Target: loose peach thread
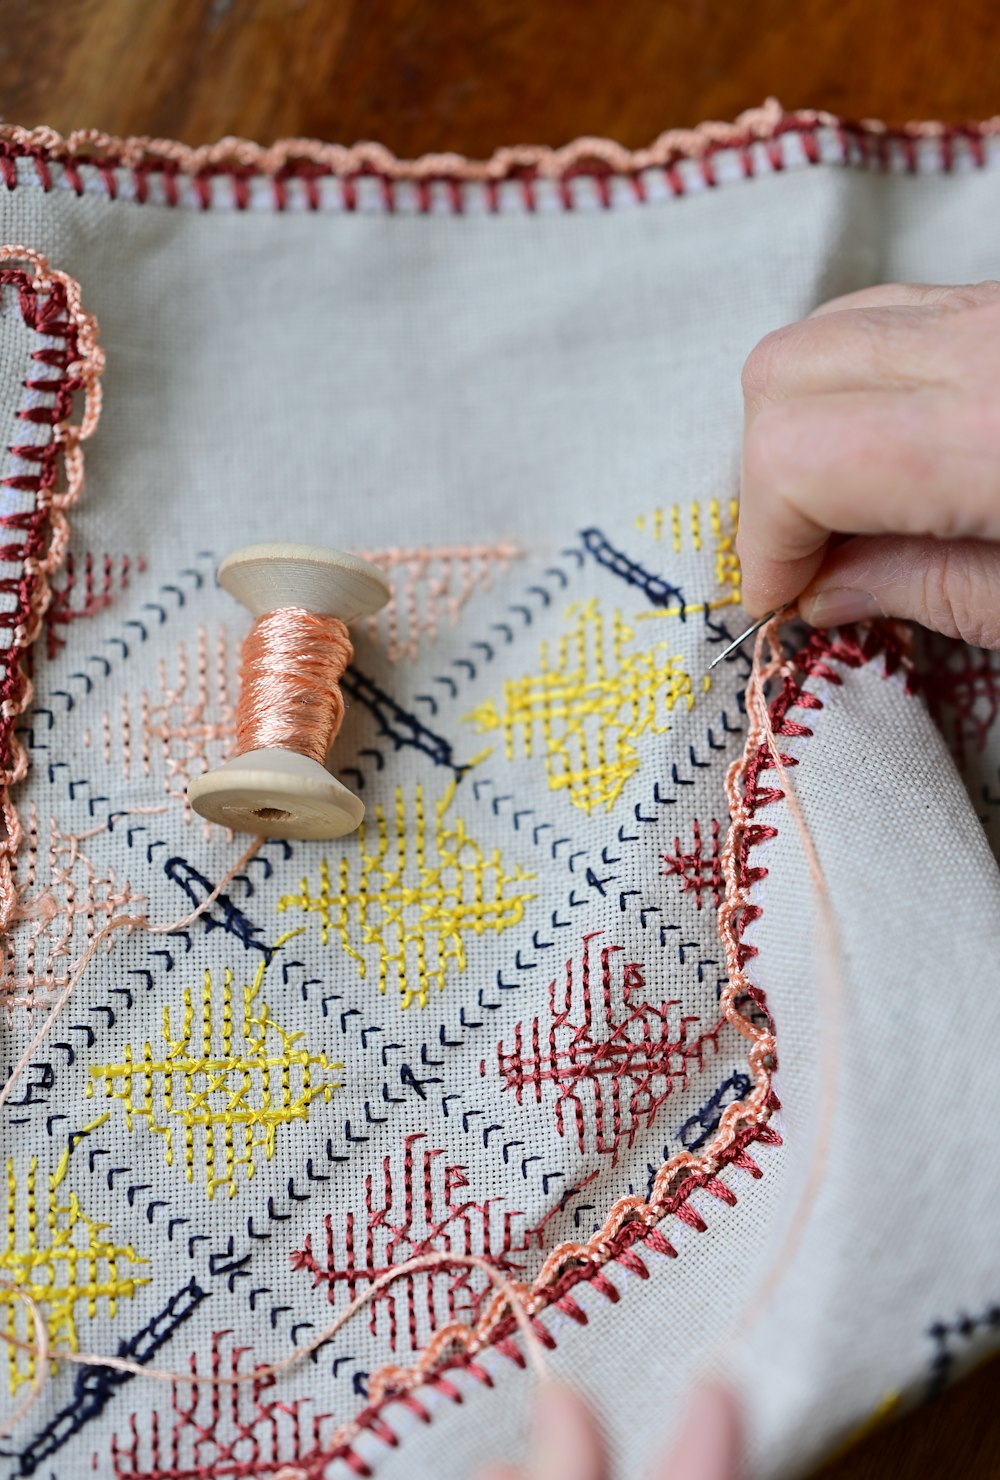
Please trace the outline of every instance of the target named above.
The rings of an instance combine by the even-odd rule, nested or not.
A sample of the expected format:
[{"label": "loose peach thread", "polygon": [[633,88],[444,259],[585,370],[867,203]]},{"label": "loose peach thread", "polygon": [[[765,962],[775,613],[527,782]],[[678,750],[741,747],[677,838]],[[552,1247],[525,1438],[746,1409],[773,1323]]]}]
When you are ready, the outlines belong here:
[{"label": "loose peach thread", "polygon": [[540,1341],[518,1296],[518,1287],[481,1256],[432,1252],[414,1257],[380,1275],[324,1329],[303,1346],[278,1361],[247,1372],[225,1376],[173,1371],[145,1366],[122,1358],[79,1352],[50,1346],[44,1320],[34,1298],[2,1281],[30,1311],[37,1336],[33,1344],[0,1331],[0,1336],[7,1344],[34,1355],[36,1369],[31,1391],[12,1416],[0,1425],[0,1438],[6,1437],[27,1414],[42,1391],[50,1361],[115,1370],[169,1384],[182,1383],[208,1387],[237,1386],[247,1382],[259,1382],[285,1373],[332,1339],[338,1331],[394,1281],[432,1268],[457,1266],[476,1269],[485,1275],[508,1305],[521,1332],[531,1362],[539,1382],[549,1381],[550,1372]]},{"label": "loose peach thread", "polygon": [[[743,787],[747,761],[765,744],[791,816],[801,838],[820,913],[822,936],[818,967],[824,978],[824,999],[829,1009],[824,1019],[819,1123],[809,1174],[778,1251],[744,1313],[740,1327],[751,1326],[789,1268],[819,1193],[828,1160],[835,1106],[842,1024],[842,988],[843,948],[829,890],[813,838],[793,786],[772,725],[766,687],[775,677],[790,678],[794,667],[781,646],[778,628],[796,614],[792,608],[769,622],[757,633],[746,695],[749,730],[744,752],[729,768],[726,785],[732,823],[722,859],[728,889],[719,915],[730,980],[741,978],[749,984],[739,958],[739,920],[746,903],[736,857],[743,828],[751,821]],[[771,655],[764,661],[765,643]]]},{"label": "loose peach thread", "polygon": [[263,840],[257,837],[218,884],[194,910],[179,920],[162,924],[152,924],[146,914],[115,916],[92,938],[48,1015],[27,1046],[4,1085],[0,1089],[0,1110],[6,1103],[35,1054],[52,1030],[57,1019],[101,945],[120,928],[142,928],[153,934],[168,933],[185,928],[211,906],[232,879],[242,871],[259,850]]},{"label": "loose peach thread", "polygon": [[339,618],[287,607],[267,613],[255,621],[243,644],[239,699],[236,713],[237,754],[271,747],[295,751],[322,763],[340,728],[344,712],[344,700],[339,681],[354,653],[346,626]]},{"label": "loose peach thread", "polygon": [[[23,1290],[14,1293],[30,1312],[36,1336],[33,1344],[0,1331],[3,1341],[35,1355],[36,1372],[29,1395],[0,1427],[0,1437],[6,1436],[26,1416],[42,1391],[52,1361],[117,1370],[161,1382],[213,1386],[235,1386],[282,1375],[333,1338],[349,1321],[395,1280],[438,1266],[478,1268],[510,1308],[538,1378],[544,1382],[550,1375],[541,1345],[517,1286],[481,1256],[444,1253],[422,1254],[384,1273],[307,1344],[274,1363],[228,1377],[194,1374],[147,1367],[126,1359],[51,1347],[38,1304]],[[258,639],[244,655],[252,697],[248,709],[253,748],[267,742],[288,745],[294,708],[284,710],[282,740],[271,740],[263,695],[274,685],[287,697],[303,680],[288,675],[286,643],[296,638],[303,617],[312,624],[310,636],[316,646],[309,656],[326,678],[326,700],[309,710],[304,731],[294,727],[294,746],[310,745],[317,759],[326,754],[327,740],[319,753],[320,738],[329,728],[331,740],[341,713],[330,696],[351,654],[346,632],[322,626],[336,619],[316,619],[313,614],[290,610],[277,614],[284,620],[260,630],[260,620],[250,634]],[[752,755],[754,744],[766,744],[803,843],[831,945],[839,950],[834,916],[822,869],[803,814],[792,789],[771,723],[765,690],[770,678],[791,671],[779,648],[774,622],[758,633],[746,699],[751,725],[746,755]],[[181,929],[202,914],[257,852],[262,840],[256,839],[211,893],[185,918],[165,925],[151,925],[147,915],[117,915],[94,937],[46,1019],[0,1091],[1,1109],[101,945],[118,929],[142,927],[155,934]],[[826,1074],[821,1132],[812,1171],[781,1255],[753,1304],[759,1304],[797,1243],[818,1189],[828,1151],[834,1085],[832,1073]],[[726,786],[734,825],[727,847],[730,865],[740,824],[747,820],[745,800],[739,788],[745,759],[731,767]],[[743,978],[734,931],[725,932],[731,983]],[[727,919],[740,904],[734,868],[727,868]],[[770,1035],[763,1035],[765,1042],[756,1041],[750,1057],[771,1047]],[[771,643],[771,659],[763,662],[763,642]],[[746,1023],[747,1037],[760,1036]],[[269,735],[262,741],[256,723]],[[334,680],[328,677],[340,665]]]}]

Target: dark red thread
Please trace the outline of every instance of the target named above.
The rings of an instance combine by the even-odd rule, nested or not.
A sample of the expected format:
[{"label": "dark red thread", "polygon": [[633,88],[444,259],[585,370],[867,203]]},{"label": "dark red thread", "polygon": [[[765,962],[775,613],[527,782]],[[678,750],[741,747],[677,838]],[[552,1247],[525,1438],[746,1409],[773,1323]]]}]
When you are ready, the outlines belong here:
[{"label": "dark red thread", "polygon": [[[69,277],[54,270],[37,254],[18,246],[0,247],[0,289],[15,289],[20,313],[25,325],[42,337],[62,341],[61,345],[43,345],[31,352],[32,362],[58,374],[35,375],[29,365],[24,381],[34,393],[50,397],[48,404],[22,408],[17,415],[24,424],[44,429],[43,435],[9,448],[10,454],[34,470],[6,473],[0,484],[24,497],[12,501],[29,505],[0,518],[4,561],[21,567],[16,574],[0,579],[0,591],[10,599],[0,617],[0,625],[13,635],[0,656],[0,806],[5,832],[0,845],[0,929],[4,929],[16,901],[12,867],[24,833],[9,790],[27,771],[27,758],[14,730],[31,694],[26,659],[39,632],[49,597],[49,578],[63,561],[69,529],[65,512],[82,487],[81,441],[95,429],[100,409],[99,377],[103,367],[103,354],[96,342],[97,324],[81,307],[78,285]],[[71,424],[75,394],[86,391],[85,410],[79,427]],[[67,485],[62,493],[55,487],[61,469]]]},{"label": "dark red thread", "polygon": [[[523,1213],[506,1208],[500,1196],[479,1203],[461,1196],[468,1183],[466,1166],[446,1163],[444,1150],[428,1147],[424,1132],[405,1137],[402,1158],[402,1177],[394,1176],[390,1156],[384,1158],[380,1180],[370,1174],[365,1180],[365,1218],[348,1211],[340,1228],[329,1215],[325,1218],[323,1252],[316,1251],[311,1235],[291,1257],[293,1268],[311,1273],[314,1287],[325,1285],[331,1306],[343,1295],[345,1305],[391,1268],[430,1251],[481,1255],[506,1274],[519,1274],[527,1250],[541,1244],[537,1230],[526,1226]],[[444,1266],[407,1276],[372,1300],[368,1325],[375,1336],[384,1317],[391,1351],[401,1345],[412,1354],[421,1348],[421,1325],[425,1340],[447,1322],[477,1317],[491,1290],[473,1268]],[[406,1323],[400,1330],[400,1310]]]},{"label": "dark red thread", "polygon": [[[702,189],[720,184],[715,161],[721,152],[737,154],[744,177],[788,167],[785,140],[795,138],[807,165],[822,163],[821,132],[831,136],[841,163],[891,170],[897,159],[908,173],[917,169],[921,149],[925,164],[950,173],[961,148],[978,168],[985,163],[985,141],[1000,131],[1000,120],[964,125],[917,123],[890,130],[877,123],[844,121],[829,114],[804,111],[784,115],[773,101],[730,124],[712,123],[664,134],[648,148],[631,152],[606,139],[581,139],[559,150],[530,145],[498,150],[490,160],[475,161],[449,154],[402,161],[377,143],[346,147],[294,139],[266,147],[239,140],[193,149],[174,142],[112,138],[88,129],[61,139],[53,130],[0,126],[0,170],[8,190],[18,188],[18,160],[29,160],[42,189],[51,191],[59,173],[78,196],[85,191],[82,169],[94,170],[110,200],[119,197],[119,171],[127,172],[135,202],[150,202],[150,179],[159,179],[161,199],[171,207],[181,203],[178,175],[189,180],[193,199],[202,210],[217,204],[216,181],[228,187],[228,204],[243,211],[249,207],[254,179],[268,180],[273,209],[288,209],[290,182],[297,184],[310,211],[322,207],[320,181],[333,180],[342,210],[362,209],[359,181],[377,179],[382,209],[398,209],[400,187],[411,191],[421,214],[444,208],[455,213],[465,210],[470,188],[478,188],[489,212],[517,202],[526,212],[537,209],[536,186],[554,182],[556,199],[565,210],[577,206],[576,181],[587,182],[603,208],[615,207],[614,179],[626,182],[626,194],[641,202],[649,197],[643,177],[659,174],[673,195],[685,195],[691,187],[678,165],[689,161]],[[503,194],[499,187],[508,181],[516,187],[513,196]]]},{"label": "dark red thread", "polygon": [[718,821],[713,818],[710,824],[711,849],[706,854],[700,823],[696,820],[692,823],[693,843],[690,851],[683,852],[680,837],[675,838],[674,853],[662,856],[667,865],[663,877],[678,877],[681,881],[682,892],[694,893],[697,909],[703,909],[703,895],[709,895],[715,908],[719,908],[724,890],[720,851],[720,833]]},{"label": "dark red thread", "polygon": [[[640,1129],[651,1125],[661,1107],[677,1087],[686,1087],[691,1072],[703,1068],[706,1049],[718,1054],[718,1037],[727,1020],[722,1014],[709,1030],[693,1032],[698,1017],[682,1013],[679,999],[654,1004],[642,999],[646,986],[642,965],[622,959],[620,945],[600,946],[598,983],[592,980],[591,943],[603,933],[584,934],[579,969],[572,958],[565,962],[564,977],[550,982],[548,1027],[536,1016],[526,1029],[517,1023],[511,1048],[497,1044],[497,1065],[505,1089],[513,1090],[519,1104],[527,1091],[540,1103],[546,1086],[555,1089],[555,1124],[561,1137],[574,1130],[579,1149],[585,1149],[592,1118],[597,1150],[616,1162],[623,1146],[632,1146]],[[614,1004],[620,994],[621,1009]]]},{"label": "dark red thread", "polygon": [[[128,589],[133,563],[128,555],[114,558],[106,553],[97,558],[88,550],[80,560],[70,551],[66,555],[61,583],[51,582],[51,601],[45,613],[46,655],[51,660],[66,643],[65,630],[72,622],[91,617],[110,607],[116,594]],[[135,568],[141,572],[146,566],[141,556],[135,563]]]}]

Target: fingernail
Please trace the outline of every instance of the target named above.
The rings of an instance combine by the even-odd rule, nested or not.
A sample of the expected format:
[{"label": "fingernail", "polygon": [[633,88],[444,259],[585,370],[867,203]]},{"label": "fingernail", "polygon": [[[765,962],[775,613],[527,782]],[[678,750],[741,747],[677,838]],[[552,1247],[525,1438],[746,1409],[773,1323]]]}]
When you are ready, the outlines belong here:
[{"label": "fingernail", "polygon": [[874,619],[886,615],[873,593],[842,587],[834,587],[820,591],[811,597],[803,597],[800,602],[800,611],[805,620],[815,627],[827,627]]}]

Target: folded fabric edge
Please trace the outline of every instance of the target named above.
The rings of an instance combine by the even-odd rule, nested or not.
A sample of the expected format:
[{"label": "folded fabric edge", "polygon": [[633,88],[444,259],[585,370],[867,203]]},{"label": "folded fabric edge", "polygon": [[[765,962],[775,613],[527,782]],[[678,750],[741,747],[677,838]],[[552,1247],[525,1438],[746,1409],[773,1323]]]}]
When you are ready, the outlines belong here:
[{"label": "folded fabric edge", "polygon": [[[415,210],[422,213],[460,213],[475,202],[486,210],[591,207],[667,198],[800,164],[849,163],[889,170],[948,172],[966,160],[976,167],[986,163],[986,142],[1000,134],[1000,115],[980,122],[916,121],[892,128],[877,120],[852,121],[821,110],[784,111],[774,98],[728,122],[706,121],[692,128],[667,130],[645,148],[630,150],[610,139],[584,136],[557,148],[539,145],[503,146],[481,161],[451,151],[401,159],[381,143],[366,141],[349,146],[296,137],[265,145],[233,137],[197,147],[143,136],[123,138],[84,128],[63,136],[47,126],[0,125],[0,174],[9,191],[31,180],[47,192],[61,185],[80,195],[97,191],[108,199],[174,205],[320,209],[332,205],[344,210]],[[328,178],[340,185],[335,201],[326,199],[319,187]],[[219,179],[229,184],[230,196],[222,201],[212,185]],[[551,196],[536,197],[536,185],[554,186]],[[513,199],[501,198],[501,185],[514,185]],[[270,188],[264,198],[252,188],[260,180]],[[300,188],[294,200],[288,190],[294,181]],[[580,181],[590,187],[583,195],[575,187]]]}]

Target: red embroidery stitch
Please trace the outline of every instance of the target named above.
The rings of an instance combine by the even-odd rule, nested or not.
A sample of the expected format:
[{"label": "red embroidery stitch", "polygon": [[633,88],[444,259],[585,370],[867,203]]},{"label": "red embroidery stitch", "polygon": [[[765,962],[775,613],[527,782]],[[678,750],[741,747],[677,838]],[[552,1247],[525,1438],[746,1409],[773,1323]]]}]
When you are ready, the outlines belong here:
[{"label": "red embroidery stitch", "polygon": [[663,860],[667,865],[663,877],[677,877],[681,879],[682,892],[694,893],[697,909],[702,910],[704,894],[709,893],[716,910],[720,904],[723,892],[723,881],[719,843],[719,822],[713,818],[710,825],[711,837],[711,852],[707,856],[704,852],[701,828],[697,819],[693,823],[693,844],[691,852],[683,853],[680,838],[675,838],[675,851],[673,855],[664,855]]},{"label": "red embroidery stitch", "polygon": [[[729,1020],[749,1041],[748,1064],[755,1085],[747,1099],[725,1107],[711,1144],[698,1156],[678,1152],[659,1170],[649,1201],[634,1196],[617,1201],[602,1226],[585,1244],[562,1244],[553,1250],[524,1300],[538,1334],[552,1340],[538,1317],[553,1306],[581,1322],[587,1317],[571,1298],[572,1288],[582,1281],[612,1302],[620,1297],[603,1270],[616,1261],[641,1276],[647,1272],[636,1246],[669,1256],[676,1253],[661,1230],[666,1219],[674,1215],[697,1230],[707,1226],[688,1200],[698,1187],[730,1205],[736,1198],[717,1173],[728,1165],[759,1178],[761,1171],[747,1150],[753,1142],[780,1145],[780,1138],[767,1122],[779,1104],[770,1085],[776,1045],[763,991],[746,978],[743,968],[757,951],[743,936],[747,926],[761,915],[761,907],[750,900],[749,891],[768,871],[752,862],[752,848],[775,833],[774,827],[757,820],[759,812],[784,795],[767,781],[772,762],[766,743],[752,737],[737,765],[745,805],[743,818],[735,828],[729,865],[737,904],[722,922],[738,946],[739,969],[727,986],[721,1003]],[[490,1301],[475,1328],[449,1326],[438,1332],[410,1370],[387,1366],[370,1380],[370,1405],[335,1434],[325,1458],[352,1461],[352,1442],[362,1431],[380,1432],[384,1411],[394,1401],[413,1406],[415,1390],[456,1368],[479,1374],[475,1356],[489,1345],[523,1366],[524,1360],[513,1340],[515,1325],[499,1298]],[[812,676],[839,686],[844,678],[837,668],[857,669],[881,657],[886,678],[907,666],[900,635],[892,626],[880,625],[861,637],[848,628],[835,636],[816,632],[793,661],[770,710],[775,736],[809,736],[809,727],[791,716],[795,709],[816,710],[822,702],[803,685]]]},{"label": "red embroidery stitch", "polygon": [[[123,1440],[116,1433],[111,1440],[111,1456],[115,1480],[263,1480],[278,1476],[287,1464],[287,1453],[297,1454],[296,1467],[308,1477],[319,1477],[325,1462],[321,1450],[321,1432],[330,1422],[329,1415],[306,1415],[308,1400],[282,1400],[269,1396],[275,1379],[267,1378],[228,1387],[173,1384],[171,1409],[165,1419],[155,1410],[140,1422],[134,1413],[130,1416],[128,1437]],[[208,1371],[218,1377],[253,1371],[249,1347],[231,1344],[231,1332],[213,1333]],[[188,1359],[192,1374],[202,1374],[206,1368],[195,1352]]]},{"label": "red embroidery stitch", "polygon": [[1000,712],[1000,652],[974,648],[962,642],[922,632],[916,639],[915,659],[921,687],[933,717],[943,732],[959,768],[964,769],[971,755],[981,753]]},{"label": "red embroidery stitch", "polygon": [[[335,1305],[341,1291],[347,1303],[390,1268],[429,1251],[483,1255],[504,1272],[516,1272],[520,1266],[514,1257],[541,1243],[536,1230],[523,1228],[524,1214],[506,1209],[502,1196],[477,1204],[460,1196],[468,1184],[465,1166],[446,1164],[444,1150],[426,1147],[424,1132],[406,1136],[402,1158],[402,1186],[388,1155],[383,1160],[380,1191],[373,1176],[365,1178],[365,1225],[359,1239],[356,1215],[348,1212],[342,1232],[328,1215],[324,1221],[325,1245],[322,1257],[314,1253],[311,1235],[292,1256],[293,1267],[313,1274],[313,1287],[326,1283],[330,1304]],[[404,1279],[372,1301],[368,1324],[373,1335],[377,1334],[380,1308],[387,1313],[390,1348],[395,1351],[400,1340],[413,1353],[444,1322],[470,1317],[475,1320],[490,1289],[470,1268],[439,1268]],[[401,1332],[398,1311],[402,1307],[406,1328]]]},{"label": "red embroidery stitch", "polygon": [[686,1087],[692,1067],[702,1070],[706,1045],[718,1054],[718,1035],[727,1022],[724,1013],[709,1031],[691,1035],[697,1017],[683,1014],[678,999],[655,1004],[640,1000],[646,988],[642,964],[625,962],[618,945],[601,946],[599,991],[593,989],[590,944],[602,931],[583,936],[581,968],[577,982],[572,959],[566,961],[564,982],[552,981],[549,988],[550,1023],[546,1032],[535,1016],[526,1035],[518,1023],[511,1050],[498,1043],[497,1058],[505,1089],[513,1089],[519,1104],[527,1088],[540,1104],[545,1083],[556,1087],[555,1119],[559,1136],[565,1136],[569,1116],[581,1151],[586,1148],[588,1121],[595,1125],[597,1150],[617,1163],[622,1146],[632,1146],[641,1127],[652,1125],[660,1108],[677,1086]]},{"label": "red embroidery stitch", "polygon": [[[0,627],[11,635],[0,656],[0,763],[3,767],[0,805],[6,832],[0,846],[0,931],[6,931],[17,901],[12,868],[24,834],[10,791],[27,772],[27,757],[14,729],[29,701],[31,689],[23,662],[39,632],[49,599],[49,577],[62,564],[69,532],[65,510],[79,495],[84,480],[81,442],[95,430],[100,411],[99,379],[105,358],[97,343],[97,322],[81,307],[79,286],[68,276],[50,268],[40,255],[20,246],[0,246],[0,289],[14,289],[23,322],[40,336],[43,345],[32,352],[24,379],[29,401],[17,415],[25,426],[24,441],[9,448],[12,461],[1,485],[24,497],[16,501],[16,511],[0,516],[0,527],[10,538],[0,552],[4,563],[18,567],[17,573],[0,578]],[[70,423],[75,393],[85,391],[84,413],[78,426]],[[66,490],[55,489],[61,465],[65,473]]]},{"label": "red embroidery stitch", "polygon": [[[0,173],[9,191],[23,183],[17,163],[24,159],[44,191],[63,184],[81,196],[92,182],[114,201],[124,186],[139,204],[156,198],[169,207],[190,204],[204,210],[220,202],[246,210],[257,197],[254,186],[265,181],[272,209],[288,209],[292,183],[307,210],[324,206],[323,182],[333,182],[333,204],[343,210],[371,209],[461,212],[471,190],[488,211],[536,209],[537,186],[548,182],[554,188],[550,199],[567,210],[582,202],[612,209],[624,200],[641,202],[651,197],[645,177],[659,171],[665,191],[679,197],[693,187],[713,188],[722,183],[717,160],[725,151],[735,155],[742,178],[800,163],[816,165],[826,158],[863,167],[917,171],[923,163],[949,173],[959,155],[981,168],[985,162],[985,142],[1000,132],[1000,119],[958,126],[925,121],[890,130],[876,121],[848,122],[826,112],[802,111],[786,115],[774,99],[731,122],[712,122],[666,132],[645,149],[630,151],[610,140],[584,137],[558,149],[527,145],[500,149],[488,160],[474,161],[457,154],[437,154],[404,161],[376,142],[351,147],[306,140],[283,140],[267,147],[232,138],[194,149],[174,141],[115,138],[95,130],[80,130],[63,138],[50,128],[0,127]],[[215,182],[228,184],[228,199],[219,200]]]},{"label": "red embroidery stitch", "polygon": [[[95,615],[111,606],[116,591],[127,591],[133,563],[127,554],[116,559],[106,553],[96,560],[92,552],[86,552],[80,562],[71,550],[66,556],[62,585],[51,584],[51,602],[45,614],[46,638],[46,655],[51,660],[65,644],[65,629],[71,622]],[[140,557],[134,564],[139,572],[145,571],[145,561]],[[82,564],[82,581],[77,571]]]}]

